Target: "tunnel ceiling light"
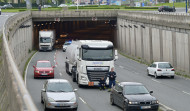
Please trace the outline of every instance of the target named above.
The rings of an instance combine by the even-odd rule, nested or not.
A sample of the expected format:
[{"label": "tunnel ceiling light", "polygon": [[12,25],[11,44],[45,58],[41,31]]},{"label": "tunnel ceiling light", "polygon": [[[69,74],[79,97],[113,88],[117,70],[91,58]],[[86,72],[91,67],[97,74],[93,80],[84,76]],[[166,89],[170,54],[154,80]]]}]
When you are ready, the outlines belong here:
[{"label": "tunnel ceiling light", "polygon": [[140,26],[143,28],[145,28],[145,26],[143,25]]},{"label": "tunnel ceiling light", "polygon": [[134,25],[135,28],[138,28],[138,26]]},{"label": "tunnel ceiling light", "polygon": [[123,27],[123,25],[119,25],[122,27]]},{"label": "tunnel ceiling light", "polygon": [[124,25],[125,28],[128,28],[126,27],[128,26]]},{"label": "tunnel ceiling light", "polygon": [[41,25],[43,25],[42,23]]},{"label": "tunnel ceiling light", "polygon": [[127,25],[131,28],[133,27],[131,25]]}]

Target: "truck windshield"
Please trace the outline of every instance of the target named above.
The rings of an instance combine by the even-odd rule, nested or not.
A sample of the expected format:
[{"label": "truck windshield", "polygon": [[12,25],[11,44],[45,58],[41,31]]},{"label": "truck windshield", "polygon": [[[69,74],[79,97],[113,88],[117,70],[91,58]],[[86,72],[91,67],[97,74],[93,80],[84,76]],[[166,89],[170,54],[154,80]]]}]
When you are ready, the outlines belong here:
[{"label": "truck windshield", "polygon": [[40,43],[50,43],[51,41],[51,39],[49,38],[42,37],[44,38],[42,38],[41,36],[40,41]]},{"label": "truck windshield", "polygon": [[82,58],[83,60],[94,61],[108,61],[113,60],[113,49],[82,49]]}]

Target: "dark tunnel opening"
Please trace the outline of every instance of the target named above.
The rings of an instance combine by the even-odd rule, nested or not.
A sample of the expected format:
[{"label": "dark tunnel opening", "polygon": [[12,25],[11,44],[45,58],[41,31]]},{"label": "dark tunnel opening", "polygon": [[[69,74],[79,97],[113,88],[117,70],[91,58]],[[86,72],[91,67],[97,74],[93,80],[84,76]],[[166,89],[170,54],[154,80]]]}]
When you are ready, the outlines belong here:
[{"label": "dark tunnel opening", "polygon": [[45,22],[47,21],[39,22],[33,22],[34,26],[33,24],[34,47],[35,49],[39,49],[39,31],[42,30],[55,30],[56,40],[57,42],[54,47],[57,48],[61,48],[65,41],[72,40],[107,40],[111,41],[115,44],[114,40],[117,34],[116,33],[116,20],[104,20],[100,21],[51,21]]}]

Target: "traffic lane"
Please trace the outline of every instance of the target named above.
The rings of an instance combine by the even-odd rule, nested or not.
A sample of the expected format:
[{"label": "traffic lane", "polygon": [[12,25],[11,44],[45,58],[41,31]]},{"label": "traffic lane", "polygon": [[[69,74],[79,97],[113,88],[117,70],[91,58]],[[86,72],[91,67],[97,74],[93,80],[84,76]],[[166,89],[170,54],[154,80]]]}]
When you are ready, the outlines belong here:
[{"label": "traffic lane", "polygon": [[[154,77],[152,76],[147,76],[146,70],[147,66],[136,62],[128,59],[122,56],[120,56],[118,60],[115,63],[116,68],[115,69],[117,73],[117,80],[121,81],[140,82],[147,86],[148,89],[154,91],[153,95],[163,104],[169,107],[178,111],[186,111],[189,109],[188,105],[190,102],[190,97],[189,95],[184,93],[181,89],[181,87],[189,87],[189,85],[185,86],[183,85],[186,85],[186,82],[190,83],[189,79],[188,81],[176,76],[175,79],[166,78],[154,79]],[[179,81],[182,84],[178,84]],[[179,101],[183,101],[184,102],[179,102]]]},{"label": "traffic lane", "polygon": [[[37,52],[34,56],[29,64],[27,72],[26,81],[26,85],[29,92],[35,104],[39,111],[43,111],[43,105],[41,103],[41,91],[44,81],[48,79],[43,78],[45,79],[34,79],[34,70],[33,65],[35,65],[38,60],[47,60],[51,61],[52,65],[54,65],[54,61],[53,56],[55,52],[56,51],[51,51],[53,52]],[[59,78],[59,75],[56,73],[58,73],[55,67],[55,78]]]},{"label": "traffic lane", "polygon": [[[61,72],[62,77],[70,81],[70,82],[75,89],[79,89],[77,91],[78,98],[80,102],[81,100],[83,104],[79,103],[79,106],[78,111],[116,111],[121,111],[121,108],[114,106],[110,105],[110,100],[109,102],[110,94],[106,89],[105,91],[103,90],[100,91],[98,87],[86,87],[78,88],[78,84],[77,86],[76,82],[72,82],[72,77],[70,75],[66,74],[65,67],[65,52],[62,52],[62,50],[59,50],[56,57],[56,60],[58,63],[57,67],[60,72]],[[86,110],[86,108],[88,105],[88,109]],[[84,106],[85,105],[87,106]]]},{"label": "traffic lane", "polygon": [[[33,70],[34,72],[33,65],[35,65],[37,60],[50,60],[52,64],[53,65],[57,66],[55,69],[54,68],[55,73],[54,71],[55,77],[53,78],[58,79],[67,79],[67,80],[71,78],[67,75],[68,76],[64,76],[62,75],[60,70],[61,70],[65,69],[63,67],[59,68],[61,69],[57,68],[58,66],[56,61],[56,56],[58,53],[58,52],[54,50],[55,51],[49,52],[38,52],[34,55],[29,64],[27,72],[26,81],[26,85],[29,92],[36,106],[39,111],[43,111],[44,110],[43,105],[41,102],[41,90],[43,86],[44,82],[48,79],[44,78],[34,79]],[[79,111],[91,111],[90,108],[79,99],[77,95],[79,107]],[[60,59],[60,63],[61,61],[63,59]],[[64,75],[66,75],[65,73]]]},{"label": "traffic lane", "polygon": [[[115,63],[115,65],[121,68],[123,68],[131,72],[139,74],[142,74],[142,76],[147,77],[147,68],[148,66],[144,64],[141,64],[137,62],[130,59],[125,58],[127,57],[121,56],[119,54],[119,61],[118,59]],[[176,75],[174,79],[172,79],[168,77],[160,77],[159,79],[161,83],[165,83],[163,84],[170,86],[168,87],[173,87],[178,89],[179,90],[183,91],[188,92],[190,93],[190,89],[189,85],[190,83],[190,79],[187,79]],[[151,77],[153,77],[152,75]]]}]

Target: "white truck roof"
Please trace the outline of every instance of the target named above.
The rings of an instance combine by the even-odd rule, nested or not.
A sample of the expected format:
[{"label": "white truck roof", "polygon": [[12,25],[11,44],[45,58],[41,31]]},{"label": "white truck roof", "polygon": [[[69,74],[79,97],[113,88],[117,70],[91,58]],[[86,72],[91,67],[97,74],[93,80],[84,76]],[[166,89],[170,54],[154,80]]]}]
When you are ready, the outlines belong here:
[{"label": "white truck roof", "polygon": [[39,31],[40,37],[51,37],[53,35],[53,31]]},{"label": "white truck roof", "polygon": [[110,45],[113,46],[113,43],[109,41],[103,40],[79,40],[77,41],[72,41],[73,44],[82,45],[88,45],[90,47],[94,47],[94,48],[98,47],[102,47],[102,48],[106,47]]}]

